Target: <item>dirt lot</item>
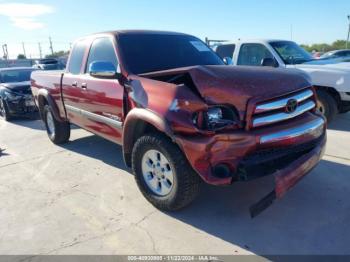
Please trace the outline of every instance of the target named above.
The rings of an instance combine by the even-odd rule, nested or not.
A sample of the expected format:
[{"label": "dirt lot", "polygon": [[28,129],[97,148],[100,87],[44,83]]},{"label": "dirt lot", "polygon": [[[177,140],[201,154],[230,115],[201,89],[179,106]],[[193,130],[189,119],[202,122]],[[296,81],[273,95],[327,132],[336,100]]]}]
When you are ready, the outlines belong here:
[{"label": "dirt lot", "polygon": [[73,130],[70,143],[61,147],[53,145],[48,139],[40,121],[26,120],[15,120],[12,124],[0,120],[0,148],[6,148],[5,154],[0,157],[0,254],[209,254],[240,254],[253,253],[262,255],[271,254],[350,254],[350,203],[349,199],[350,187],[350,114],[339,116],[330,127],[328,135],[329,139],[326,155],[320,165],[281,200],[276,203],[255,219],[250,219],[248,211],[249,206],[271,190],[271,179],[267,178],[247,183],[238,183],[228,187],[215,187],[204,185],[200,196],[191,207],[177,213],[162,213],[151,206],[138,191],[132,175],[124,166],[120,147],[77,128]]}]

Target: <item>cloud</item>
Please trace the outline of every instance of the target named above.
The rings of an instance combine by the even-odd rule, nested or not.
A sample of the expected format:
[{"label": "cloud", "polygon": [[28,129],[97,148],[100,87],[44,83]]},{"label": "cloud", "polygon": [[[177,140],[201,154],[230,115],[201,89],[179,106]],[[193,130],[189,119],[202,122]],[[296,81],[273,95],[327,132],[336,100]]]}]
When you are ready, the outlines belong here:
[{"label": "cloud", "polygon": [[27,30],[39,29],[44,27],[45,25],[37,20],[37,17],[46,14],[52,13],[55,10],[51,6],[40,4],[35,4],[13,3],[0,3],[0,14],[9,18],[14,26]]}]

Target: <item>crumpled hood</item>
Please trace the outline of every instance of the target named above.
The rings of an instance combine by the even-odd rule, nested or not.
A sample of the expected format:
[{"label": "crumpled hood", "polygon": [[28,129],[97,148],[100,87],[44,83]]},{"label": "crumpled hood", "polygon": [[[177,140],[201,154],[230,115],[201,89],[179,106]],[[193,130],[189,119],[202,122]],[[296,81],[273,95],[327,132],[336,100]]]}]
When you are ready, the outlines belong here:
[{"label": "crumpled hood", "polygon": [[26,91],[30,90],[30,81],[24,81],[26,82],[22,82],[6,83],[1,83],[1,87],[2,86],[14,92],[28,92]]},{"label": "crumpled hood", "polygon": [[289,70],[272,68],[246,67],[241,66],[237,67],[229,66],[196,66],[192,67],[181,68],[152,73],[146,75],[157,76],[188,73],[191,77],[196,89],[207,104],[230,104],[236,107],[243,115],[246,111],[248,101],[252,98],[258,101],[266,100],[283,95],[311,86],[308,76],[299,70]]}]

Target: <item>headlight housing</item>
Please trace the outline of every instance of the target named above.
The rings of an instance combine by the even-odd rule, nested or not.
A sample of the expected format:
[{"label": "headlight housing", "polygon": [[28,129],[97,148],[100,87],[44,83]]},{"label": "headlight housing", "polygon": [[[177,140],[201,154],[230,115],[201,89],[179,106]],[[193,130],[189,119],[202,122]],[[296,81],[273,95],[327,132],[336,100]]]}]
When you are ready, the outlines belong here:
[{"label": "headlight housing", "polygon": [[223,129],[229,126],[233,127],[234,125],[235,127],[239,126],[239,118],[236,109],[228,106],[213,106],[209,107],[207,111],[203,111],[195,113],[193,117],[193,122],[199,129],[206,130],[214,131],[218,130]]}]

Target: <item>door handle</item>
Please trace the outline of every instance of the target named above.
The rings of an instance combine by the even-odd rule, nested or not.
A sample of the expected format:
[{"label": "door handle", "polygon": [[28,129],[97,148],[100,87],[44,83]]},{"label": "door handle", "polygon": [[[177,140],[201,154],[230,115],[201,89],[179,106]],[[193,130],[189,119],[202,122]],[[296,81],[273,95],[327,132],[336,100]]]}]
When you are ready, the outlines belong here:
[{"label": "door handle", "polygon": [[72,87],[77,87],[78,84],[77,81],[75,81],[72,83]]},{"label": "door handle", "polygon": [[87,89],[87,84],[86,83],[82,83],[81,86],[82,89]]}]

